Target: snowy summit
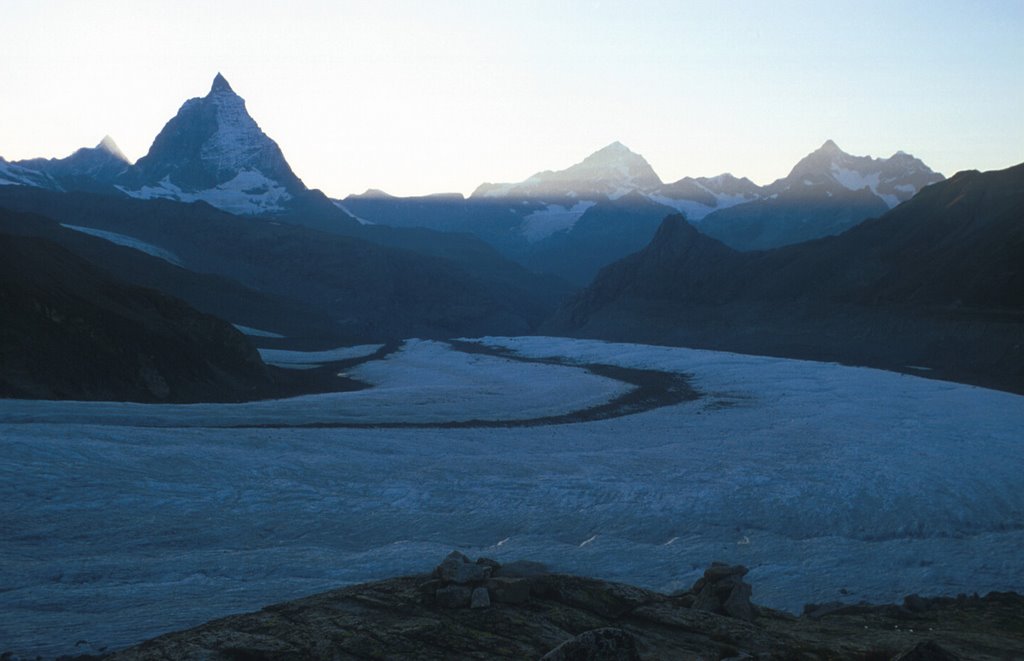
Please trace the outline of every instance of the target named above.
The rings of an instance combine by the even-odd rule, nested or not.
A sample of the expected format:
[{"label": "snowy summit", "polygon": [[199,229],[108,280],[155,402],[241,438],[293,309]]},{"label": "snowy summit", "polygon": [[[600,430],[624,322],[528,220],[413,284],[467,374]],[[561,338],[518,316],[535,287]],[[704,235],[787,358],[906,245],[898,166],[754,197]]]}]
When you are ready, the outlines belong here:
[{"label": "snowy summit", "polygon": [[224,76],[218,73],[214,79],[210,91],[205,97],[189,99],[157,136],[147,155],[139,160],[134,184],[119,187],[128,194],[140,198],[168,198],[187,202],[201,200],[233,213],[253,214],[283,210],[286,203],[305,188],[286,161],[278,145],[262,131],[246,110],[245,101],[235,93]]},{"label": "snowy summit", "polygon": [[617,140],[565,170],[540,172],[517,184],[483,184],[473,193],[474,197],[519,197],[553,199],[568,197],[582,199],[608,198],[617,199],[631,192],[650,190],[661,186],[661,180],[647,161]]}]

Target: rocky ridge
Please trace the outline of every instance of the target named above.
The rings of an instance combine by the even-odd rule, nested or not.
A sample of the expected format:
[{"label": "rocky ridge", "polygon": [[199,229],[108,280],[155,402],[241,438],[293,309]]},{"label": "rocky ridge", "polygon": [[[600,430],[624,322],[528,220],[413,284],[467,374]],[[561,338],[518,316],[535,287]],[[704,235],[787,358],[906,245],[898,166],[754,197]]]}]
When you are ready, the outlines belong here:
[{"label": "rocky ridge", "polygon": [[549,661],[576,659],[852,659],[1020,659],[1024,648],[1024,597],[1013,592],[929,599],[910,594],[901,605],[838,604],[808,605],[800,618],[751,603],[752,587],[743,580],[747,568],[713,563],[691,589],[667,595],[623,584],[548,572],[544,566],[533,562],[498,563],[453,552],[431,574],[404,577],[344,588],[218,620],[187,631],[168,634],[115,653],[77,658],[116,661],[167,659],[449,659],[542,658]]}]

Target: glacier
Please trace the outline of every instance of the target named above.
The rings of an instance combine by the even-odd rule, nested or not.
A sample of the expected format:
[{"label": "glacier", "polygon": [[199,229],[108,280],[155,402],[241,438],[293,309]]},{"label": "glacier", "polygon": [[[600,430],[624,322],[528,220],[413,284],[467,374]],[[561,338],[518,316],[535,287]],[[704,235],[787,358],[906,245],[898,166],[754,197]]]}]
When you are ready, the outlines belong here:
[{"label": "glacier", "polygon": [[112,243],[134,249],[149,255],[163,260],[176,266],[184,266],[179,257],[171,252],[152,244],[127,235],[73,224],[61,223],[61,227],[100,238]]},{"label": "glacier", "polygon": [[[555,363],[523,363],[510,358],[457,351],[443,342],[407,341],[400,350],[350,369],[350,375],[375,386],[366,390],[237,405],[158,405],[0,400],[0,648],[24,655],[82,652],[76,641],[114,648],[221,616],[347,584],[428,570],[453,548],[506,561],[523,558],[545,562],[552,568],[669,591],[690,586],[712,560],[746,564],[756,603],[796,611],[809,601],[894,601],[914,591],[925,595],[1024,589],[1024,490],[1019,487],[1024,468],[1024,396],[865,368],[676,348],[531,337],[475,339],[480,344]],[[602,421],[521,427],[445,427],[444,422],[481,418],[512,420],[583,408],[621,395],[630,386],[580,368],[591,363],[683,373],[701,396],[695,400]],[[298,429],[299,424],[348,421],[364,426]],[[373,427],[395,421],[431,423],[426,429]]]}]

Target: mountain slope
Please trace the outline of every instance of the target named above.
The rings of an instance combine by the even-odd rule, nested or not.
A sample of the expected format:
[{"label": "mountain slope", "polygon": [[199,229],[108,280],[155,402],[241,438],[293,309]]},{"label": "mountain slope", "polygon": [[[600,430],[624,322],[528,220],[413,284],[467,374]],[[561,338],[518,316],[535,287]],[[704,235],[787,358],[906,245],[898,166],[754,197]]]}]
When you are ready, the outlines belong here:
[{"label": "mountain slope", "polygon": [[201,312],[219,317],[227,321],[284,335],[291,346],[333,346],[345,339],[327,314],[318,308],[254,290],[226,277],[192,271],[182,267],[182,260],[179,256],[125,234],[108,232],[77,225],[62,225],[45,217],[15,212],[0,208],[0,233],[41,238],[52,242],[93,264],[100,264],[105,271],[126,284],[156,290],[181,299]]},{"label": "mountain slope", "polygon": [[0,234],[0,298],[3,302],[4,320],[0,335],[0,397],[137,401],[228,401],[249,398],[270,384],[270,378],[256,351],[240,333],[222,320],[197,312],[180,301],[151,290],[127,286],[64,249],[44,239]]},{"label": "mountain slope", "polygon": [[[466,335],[528,333],[553,311],[566,289],[506,262],[491,249],[471,237],[451,237],[428,231],[426,238],[406,232],[378,238],[379,242],[318,231],[265,218],[236,216],[203,204],[183,204],[166,200],[137,200],[82,193],[57,193],[22,187],[0,188],[0,207],[35,213],[69,225],[119,234],[173,254],[187,270],[233,279],[248,289],[322,311],[349,341],[380,340],[417,336],[433,338]],[[413,246],[434,254],[420,254],[400,246],[407,239]]]},{"label": "mountain slope", "polygon": [[658,342],[818,359],[837,360],[892,368],[927,367],[942,375],[1024,391],[1024,169],[1023,165],[997,172],[963,172],[945,182],[928,187],[909,202],[837,236],[763,252],[741,253],[697,232],[680,217],[667,218],[650,246],[603,270],[593,284],[562,309],[546,330],[575,335]]},{"label": "mountain slope", "polygon": [[584,286],[591,282],[601,268],[630,253],[640,249],[648,243],[671,208],[651,201],[643,195],[634,192],[617,199],[598,202],[592,206],[585,207],[568,229],[553,232],[541,240],[529,243],[522,253],[521,262],[534,271],[555,274],[579,286]]}]

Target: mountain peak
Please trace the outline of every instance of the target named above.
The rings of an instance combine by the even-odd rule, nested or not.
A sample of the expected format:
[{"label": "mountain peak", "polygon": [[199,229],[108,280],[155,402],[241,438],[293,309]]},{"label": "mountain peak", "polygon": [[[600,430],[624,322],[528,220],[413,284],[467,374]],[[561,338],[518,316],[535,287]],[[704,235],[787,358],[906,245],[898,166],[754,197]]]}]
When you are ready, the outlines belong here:
[{"label": "mountain peak", "polygon": [[97,150],[103,151],[126,163],[130,163],[129,159],[125,156],[111,136],[105,135],[98,145],[96,147]]},{"label": "mountain peak", "polygon": [[638,158],[642,160],[642,157],[631,150],[619,141],[615,141],[593,153],[584,161],[600,161],[604,162],[620,160],[626,158]]},{"label": "mountain peak", "polygon": [[224,78],[222,74],[218,72],[213,81],[210,92],[212,94],[216,92],[230,93],[234,93],[228,81]]},{"label": "mountain peak", "polygon": [[835,153],[843,153],[841,148],[831,139],[827,139],[819,149],[818,151],[822,152]]},{"label": "mountain peak", "polygon": [[632,153],[631,150],[619,141],[614,141],[600,150],[596,153]]},{"label": "mountain peak", "polygon": [[615,141],[588,156],[582,161],[564,170],[539,172],[519,184],[483,184],[474,192],[473,196],[496,197],[517,196],[555,198],[568,197],[583,200],[605,197],[614,200],[634,191],[649,191],[662,187],[662,182],[646,160],[620,142]]},{"label": "mountain peak", "polygon": [[156,137],[148,153],[138,161],[136,171],[124,190],[130,195],[141,197],[165,197],[186,201],[201,199],[232,213],[265,213],[283,210],[285,203],[306,190],[287,163],[278,145],[262,131],[246,109],[245,100],[234,92],[224,77],[218,73],[207,97],[188,99]]}]

